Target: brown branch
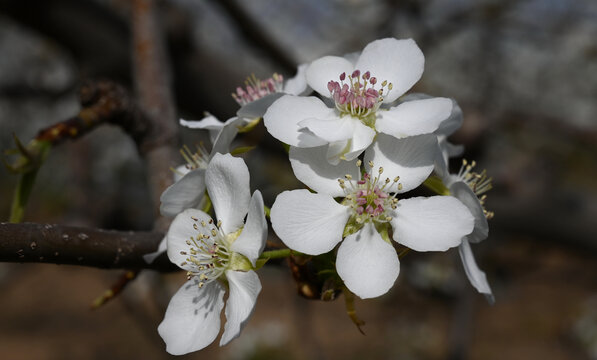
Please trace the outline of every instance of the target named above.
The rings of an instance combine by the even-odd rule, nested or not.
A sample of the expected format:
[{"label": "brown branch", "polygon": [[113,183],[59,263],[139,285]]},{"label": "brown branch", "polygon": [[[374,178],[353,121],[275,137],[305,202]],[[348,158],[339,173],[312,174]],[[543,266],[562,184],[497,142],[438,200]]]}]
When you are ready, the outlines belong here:
[{"label": "brown branch", "polygon": [[158,17],[155,2],[151,0],[134,0],[131,4],[131,23],[133,38],[133,65],[135,86],[140,104],[148,116],[151,124],[150,137],[151,141],[148,145],[148,150],[144,154],[147,162],[148,176],[151,197],[155,205],[156,222],[153,228],[161,232],[165,232],[169,223],[157,211],[160,197],[162,193],[173,181],[172,175],[169,169],[176,166],[178,158],[176,147],[177,134],[176,115],[171,85],[171,77],[170,68],[165,49],[165,40]]},{"label": "brown branch", "polygon": [[147,151],[151,126],[147,118],[135,103],[130,95],[122,86],[110,81],[89,81],[82,85],[79,91],[79,97],[82,108],[76,116],[48,127],[39,131],[35,139],[39,141],[47,141],[56,146],[68,140],[74,140],[88,133],[99,125],[107,123],[119,126],[136,142],[140,153]]},{"label": "brown branch", "polygon": [[179,269],[169,261],[165,255],[159,257],[151,264],[147,264],[142,256],[156,250],[164,235],[156,232],[127,232],[45,224],[24,223],[20,224],[0,223],[0,262],[25,262],[65,264],[111,269],[151,269],[163,272],[175,271]]}]

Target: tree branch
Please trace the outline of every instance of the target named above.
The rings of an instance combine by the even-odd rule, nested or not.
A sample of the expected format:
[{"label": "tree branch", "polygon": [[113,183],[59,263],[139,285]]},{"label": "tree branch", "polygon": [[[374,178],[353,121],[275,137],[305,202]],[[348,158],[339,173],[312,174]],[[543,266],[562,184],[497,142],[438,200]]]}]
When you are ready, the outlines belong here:
[{"label": "tree branch", "polygon": [[49,142],[53,145],[58,145],[67,140],[74,140],[86,134],[99,125],[107,123],[119,126],[135,141],[141,154],[149,149],[151,124],[148,119],[136,104],[128,92],[122,86],[110,81],[104,80],[102,81],[88,81],[81,86],[79,94],[81,109],[77,115],[62,122],[57,123],[39,131],[35,140]]},{"label": "tree branch", "polygon": [[170,223],[160,215],[157,210],[162,192],[174,181],[169,169],[176,166],[177,153],[175,148],[177,136],[176,114],[171,86],[171,76],[169,64],[165,49],[165,40],[158,17],[155,1],[151,0],[134,0],[131,4],[131,23],[133,39],[133,65],[135,85],[140,105],[148,116],[151,124],[151,137],[152,141],[144,155],[147,162],[147,169],[150,194],[156,209],[156,222],[153,229],[164,233]]},{"label": "tree branch", "polygon": [[125,232],[46,224],[24,223],[20,224],[0,223],[0,262],[28,262],[76,265],[110,269],[151,269],[163,272],[175,271],[179,268],[170,263],[166,255],[158,257],[152,264],[148,264],[143,260],[143,255],[155,251],[164,234],[153,232]]}]

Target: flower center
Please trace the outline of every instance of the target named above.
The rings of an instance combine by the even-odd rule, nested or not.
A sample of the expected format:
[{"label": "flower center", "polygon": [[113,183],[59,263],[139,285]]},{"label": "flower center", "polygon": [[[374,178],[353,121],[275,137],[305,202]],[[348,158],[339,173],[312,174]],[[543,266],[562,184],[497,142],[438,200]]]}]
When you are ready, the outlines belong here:
[{"label": "flower center", "polygon": [[368,71],[361,75],[360,70],[355,70],[352,74],[347,76],[345,72],[339,75],[340,82],[332,80],[328,82],[328,88],[335,102],[335,105],[341,116],[346,115],[357,117],[362,120],[365,125],[373,126],[375,118],[374,115],[382,103],[384,98],[387,94],[383,94],[386,87],[388,94],[392,89],[393,85],[384,80],[378,90],[374,88],[377,83],[377,78],[371,76],[370,72]]},{"label": "flower center", "polygon": [[254,74],[247,78],[245,82],[245,88],[237,87],[236,92],[231,95],[240,106],[243,106],[262,98],[270,94],[282,92],[283,88],[283,76],[276,73],[274,73],[272,77],[264,80],[257,79]]},{"label": "flower center", "polygon": [[190,171],[197,169],[206,169],[209,163],[209,158],[210,154],[204,146],[202,142],[196,146],[196,150],[194,153],[188,146],[184,145],[180,150],[182,156],[186,163],[184,165],[186,169]]},{"label": "flower center", "polygon": [[494,212],[485,210],[485,202],[487,197],[485,193],[492,189],[492,178],[488,177],[485,168],[480,174],[472,171],[476,165],[476,161],[473,161],[469,164],[464,158],[461,167],[457,175],[456,176],[462,181],[469,186],[469,187],[477,196],[482,207],[486,218],[489,219],[493,218]]},{"label": "flower center", "polygon": [[[339,179],[340,186],[344,191],[346,195],[343,204],[350,207],[352,212],[351,218],[359,224],[369,221],[384,223],[391,221],[390,211],[397,208],[398,201],[396,194],[390,195],[386,188],[397,182],[399,190],[403,187],[398,183],[399,177],[395,177],[393,181],[388,178],[381,180],[381,176],[384,170],[380,166],[376,176],[372,177],[371,173],[373,169],[373,162],[369,162],[370,171],[364,174],[362,179],[354,182],[349,174],[345,176],[348,182],[343,179]],[[356,165],[360,167],[362,161],[358,160]]]},{"label": "flower center", "polygon": [[191,236],[186,242],[188,249],[187,251],[181,251],[180,254],[188,257],[180,266],[192,265],[192,270],[187,271],[187,279],[197,276],[199,280],[198,286],[201,288],[206,284],[220,277],[229,267],[230,260],[232,253],[229,249],[229,241],[220,228],[221,224],[214,225],[212,218],[208,223],[191,216],[193,223],[193,227],[197,232],[197,236]]}]

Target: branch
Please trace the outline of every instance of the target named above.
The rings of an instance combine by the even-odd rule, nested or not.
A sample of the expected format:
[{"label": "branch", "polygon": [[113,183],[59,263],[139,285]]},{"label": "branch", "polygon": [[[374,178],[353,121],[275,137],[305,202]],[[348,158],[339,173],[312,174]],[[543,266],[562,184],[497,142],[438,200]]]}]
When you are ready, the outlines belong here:
[{"label": "branch", "polygon": [[82,108],[76,116],[40,130],[35,140],[48,142],[52,145],[58,145],[67,140],[74,140],[89,132],[99,125],[107,123],[119,126],[134,140],[140,153],[146,152],[150,147],[149,138],[151,125],[148,119],[135,103],[129,93],[121,86],[113,82],[105,81],[89,81],[83,84],[78,92]]},{"label": "branch", "polygon": [[134,0],[131,4],[131,23],[133,39],[133,65],[135,85],[141,107],[145,110],[151,124],[151,142],[148,146],[148,151],[144,153],[147,164],[147,169],[150,194],[156,210],[156,222],[153,227],[158,231],[165,232],[170,222],[160,216],[157,210],[162,192],[174,181],[169,169],[176,166],[178,156],[176,150],[177,135],[176,114],[171,86],[171,77],[170,68],[165,48],[165,38],[161,29],[155,2],[151,0]]},{"label": "branch", "polygon": [[46,224],[24,223],[20,224],[0,223],[0,262],[28,262],[76,265],[110,269],[151,269],[163,272],[168,272],[178,270],[176,266],[168,261],[167,256],[160,256],[151,264],[147,264],[143,259],[143,255],[155,251],[164,234],[153,232],[125,232]]}]

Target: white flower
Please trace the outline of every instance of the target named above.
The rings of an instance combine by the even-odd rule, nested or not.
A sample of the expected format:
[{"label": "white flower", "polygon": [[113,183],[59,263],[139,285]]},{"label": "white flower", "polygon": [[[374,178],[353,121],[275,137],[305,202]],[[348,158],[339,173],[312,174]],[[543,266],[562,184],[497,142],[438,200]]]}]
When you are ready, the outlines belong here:
[{"label": "white flower", "polygon": [[241,119],[236,125],[246,125],[257,118],[261,118],[271,104],[285,94],[302,95],[311,90],[307,85],[305,74],[308,64],[301,64],[298,67],[296,76],[285,81],[281,75],[275,74],[270,78],[263,80],[258,79],[254,76],[248,78],[244,88],[238,87],[232,95],[236,102],[241,106],[237,112],[237,116],[230,119],[225,123],[220,121],[210,113],[201,120],[190,120],[180,119],[180,125],[194,129],[205,129],[209,131],[213,143],[215,136],[222,127],[229,122]]},{"label": "white flower", "polygon": [[[205,178],[209,195],[213,203],[217,218],[217,222],[200,210],[188,209],[178,215],[172,223],[167,235],[167,252],[171,261],[187,271],[188,280],[177,292],[170,301],[164,319],[157,330],[166,343],[168,352],[176,356],[201,349],[212,343],[220,331],[220,313],[224,305],[224,295],[227,288],[229,292],[225,313],[227,321],[219,345],[224,345],[238,336],[252,312],[261,287],[257,274],[252,270],[265,245],[267,230],[262,197],[259,191],[255,191],[251,199],[249,187],[249,172],[243,160],[229,155],[216,154],[208,166]],[[242,222],[247,214],[246,223]]]},{"label": "white flower", "polygon": [[445,163],[442,160],[448,156],[445,156],[436,162],[436,171],[441,177],[443,183],[450,195],[458,199],[465,204],[474,217],[474,228],[471,234],[466,236],[459,248],[459,252],[465,272],[470,282],[480,293],[485,294],[490,303],[494,303],[494,298],[485,274],[478,266],[473,255],[470,243],[478,243],[488,237],[488,224],[487,219],[493,218],[493,213],[488,211],[484,208],[484,204],[486,197],[485,193],[491,189],[491,180],[484,171],[479,174],[472,171],[475,166],[475,162],[468,164],[465,160],[460,170],[457,174],[450,174]]},{"label": "white flower", "polygon": [[326,156],[330,164],[337,164],[341,160],[351,160],[356,158],[371,144],[378,133],[384,133],[397,138],[402,138],[434,132],[443,120],[449,117],[452,107],[451,99],[444,98],[419,99],[401,103],[394,107],[387,109],[381,105],[394,102],[417,82],[422,75],[424,64],[424,55],[412,39],[404,40],[387,38],[372,42],[365,47],[360,56],[347,58],[334,56],[327,56],[319,59],[310,64],[306,72],[307,84],[326,99],[326,103],[315,97],[283,96],[270,106],[264,116],[264,123],[270,133],[279,140],[295,147],[309,148],[329,144]]},{"label": "white flower", "polygon": [[218,153],[225,153],[229,152],[229,148],[238,131],[236,121],[228,121],[224,126],[219,129],[218,134],[213,142],[213,146],[210,153],[204,147],[199,147],[196,152],[192,152],[189,148],[184,148],[182,152],[187,164],[175,168],[175,183],[168,187],[162,194],[160,198],[161,203],[160,210],[161,214],[165,216],[172,217],[186,209],[191,208],[198,208],[204,198],[205,188],[205,173],[211,159]]},{"label": "white flower", "polygon": [[[317,193],[306,190],[285,191],[278,196],[271,209],[271,220],[274,231],[289,248],[308,254],[317,255],[331,251],[348,234],[337,250],[336,268],[339,275],[350,290],[361,298],[369,298],[379,296],[387,292],[397,278],[399,271],[399,261],[388,235],[391,230],[393,240],[417,251],[444,251],[461,243],[461,239],[472,231],[474,220],[467,208],[458,200],[449,196],[420,197],[398,200],[396,195],[413,189],[421,184],[433,169],[437,141],[435,135],[423,135],[399,139],[380,133],[375,143],[366,151],[364,160],[371,168],[362,178],[360,174],[360,163],[342,162],[335,166],[330,166],[325,159],[326,146],[314,148],[290,148],[290,157],[293,170],[298,179]],[[343,198],[336,202],[335,197]]]}]

